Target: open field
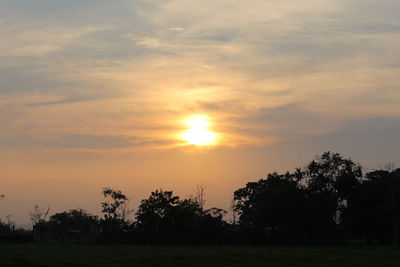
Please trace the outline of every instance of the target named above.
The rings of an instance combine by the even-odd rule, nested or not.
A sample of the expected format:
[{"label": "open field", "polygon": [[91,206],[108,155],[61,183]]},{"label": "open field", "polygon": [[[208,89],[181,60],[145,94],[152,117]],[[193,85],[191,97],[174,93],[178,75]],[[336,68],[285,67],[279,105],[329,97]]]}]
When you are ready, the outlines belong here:
[{"label": "open field", "polygon": [[44,245],[28,244],[17,245],[0,244],[0,266],[4,267],[9,266],[39,266],[43,267],[48,266],[191,266],[272,266],[316,266],[320,267],[327,266],[382,266],[389,267],[400,266],[400,248],[344,248],[270,247],[154,247],[120,246],[80,245]]}]

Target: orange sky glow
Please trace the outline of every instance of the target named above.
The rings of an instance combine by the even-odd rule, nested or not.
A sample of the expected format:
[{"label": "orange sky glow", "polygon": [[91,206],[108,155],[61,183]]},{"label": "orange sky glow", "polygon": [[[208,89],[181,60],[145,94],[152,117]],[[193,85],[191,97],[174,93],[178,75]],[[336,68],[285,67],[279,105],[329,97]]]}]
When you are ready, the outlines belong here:
[{"label": "orange sky glow", "polygon": [[50,206],[52,213],[79,207],[99,215],[102,188],[110,186],[123,191],[132,199],[132,209],[155,189],[173,190],[182,197],[188,197],[198,183],[206,183],[206,207],[217,206],[228,210],[233,191],[249,182],[265,177],[268,172],[292,170],[305,164],[316,155],[328,150],[350,156],[370,170],[391,162],[399,163],[400,109],[400,68],[398,57],[400,50],[400,1],[390,0],[375,1],[369,0],[305,0],[300,4],[290,0],[208,1],[181,0],[153,1],[92,1],[4,0],[0,9],[0,139],[0,193],[7,196],[0,201],[0,218],[10,215],[19,225],[29,225],[28,213],[36,203],[42,207]]}]

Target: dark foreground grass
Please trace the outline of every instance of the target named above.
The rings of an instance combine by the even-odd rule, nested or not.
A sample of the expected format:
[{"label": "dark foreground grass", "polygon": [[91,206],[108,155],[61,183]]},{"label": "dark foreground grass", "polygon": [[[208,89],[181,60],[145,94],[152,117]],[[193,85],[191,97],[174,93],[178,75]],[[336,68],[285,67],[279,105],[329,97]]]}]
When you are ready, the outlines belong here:
[{"label": "dark foreground grass", "polygon": [[400,248],[383,247],[375,248],[350,248],[346,247],[338,248],[282,247],[166,247],[111,246],[89,245],[41,245],[33,244],[16,245],[0,244],[0,267],[17,266],[25,267],[32,266],[114,266],[183,266],[187,267],[200,266],[210,267],[215,266],[243,266],[247,267],[254,266],[305,266],[309,267],[316,266],[320,267],[329,266],[360,266],[364,267],[375,266],[396,267],[400,266]]}]

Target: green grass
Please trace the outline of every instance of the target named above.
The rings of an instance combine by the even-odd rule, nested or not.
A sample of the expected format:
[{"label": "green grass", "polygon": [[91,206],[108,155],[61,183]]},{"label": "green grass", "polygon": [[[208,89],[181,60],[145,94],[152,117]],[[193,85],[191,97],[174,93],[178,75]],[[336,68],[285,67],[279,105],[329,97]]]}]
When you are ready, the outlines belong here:
[{"label": "green grass", "polygon": [[358,266],[362,267],[375,266],[400,266],[400,248],[383,247],[375,248],[352,248],[344,247],[340,248],[286,247],[204,247],[160,247],[77,245],[58,245],[28,244],[18,245],[0,244],[0,267],[17,266],[25,267],[34,266],[114,266],[183,266],[187,267],[202,266],[210,267],[215,266],[243,266],[247,267],[254,266],[305,266],[309,267],[316,266],[320,267],[329,266]]}]

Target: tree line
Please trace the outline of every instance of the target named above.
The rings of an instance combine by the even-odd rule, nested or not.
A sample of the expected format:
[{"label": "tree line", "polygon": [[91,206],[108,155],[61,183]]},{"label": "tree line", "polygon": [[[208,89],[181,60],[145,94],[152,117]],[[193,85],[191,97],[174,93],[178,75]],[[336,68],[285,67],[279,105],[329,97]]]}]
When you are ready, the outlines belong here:
[{"label": "tree line", "polygon": [[[350,158],[346,158],[337,153],[325,152],[303,167],[287,173],[270,173],[266,177],[255,182],[248,182],[245,187],[237,189],[233,194],[231,217],[231,221],[224,220],[228,211],[218,208],[204,209],[204,186],[198,186],[194,197],[182,199],[171,191],[155,190],[147,199],[143,199],[135,212],[130,209],[128,197],[119,190],[104,188],[102,192],[105,199],[102,203],[102,216],[97,216],[81,209],[75,209],[54,214],[48,217],[49,209],[40,209],[37,205],[30,214],[33,225],[32,239],[37,242],[90,242],[156,245],[243,244],[276,245],[397,245],[399,240],[400,208],[400,170],[391,166],[363,174],[363,169]],[[0,233],[16,233],[15,229],[9,221],[0,223]]]}]

